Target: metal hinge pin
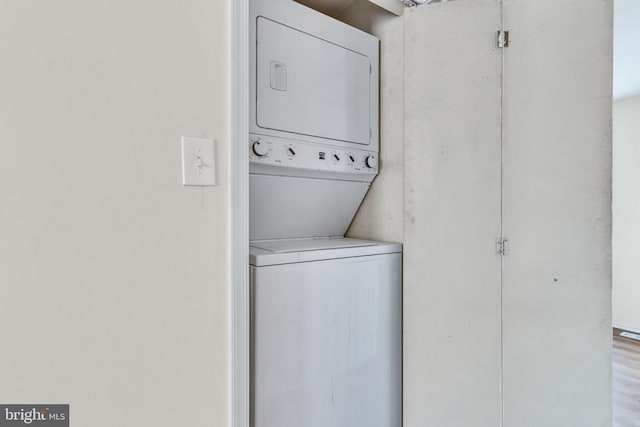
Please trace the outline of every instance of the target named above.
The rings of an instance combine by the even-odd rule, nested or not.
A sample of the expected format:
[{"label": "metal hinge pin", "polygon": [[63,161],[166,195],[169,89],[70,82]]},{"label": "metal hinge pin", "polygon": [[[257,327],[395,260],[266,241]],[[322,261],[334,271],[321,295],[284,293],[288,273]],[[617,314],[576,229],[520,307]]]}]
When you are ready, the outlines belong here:
[{"label": "metal hinge pin", "polygon": [[506,255],[508,247],[508,239],[498,238],[496,241],[496,252],[497,254]]},{"label": "metal hinge pin", "polygon": [[497,47],[500,48],[504,48],[509,47],[509,31],[498,31],[497,34]]}]

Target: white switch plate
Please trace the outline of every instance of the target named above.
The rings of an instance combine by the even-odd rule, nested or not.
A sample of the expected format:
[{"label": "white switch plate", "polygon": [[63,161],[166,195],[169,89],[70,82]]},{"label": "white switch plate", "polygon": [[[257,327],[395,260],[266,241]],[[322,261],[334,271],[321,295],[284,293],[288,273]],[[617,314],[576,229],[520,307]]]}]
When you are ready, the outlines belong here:
[{"label": "white switch plate", "polygon": [[212,139],[188,137],[182,136],[182,156],[183,186],[212,186],[216,185],[214,141]]}]

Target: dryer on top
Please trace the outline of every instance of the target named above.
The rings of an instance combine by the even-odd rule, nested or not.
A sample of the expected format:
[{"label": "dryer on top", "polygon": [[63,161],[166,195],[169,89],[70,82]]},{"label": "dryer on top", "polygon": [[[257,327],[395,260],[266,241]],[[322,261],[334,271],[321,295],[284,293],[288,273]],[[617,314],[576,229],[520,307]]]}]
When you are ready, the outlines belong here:
[{"label": "dryer on top", "polygon": [[250,148],[249,152],[250,240],[280,239],[343,236],[347,229],[378,171],[378,93],[379,41],[375,37],[290,0],[250,0]]},{"label": "dryer on top", "polygon": [[265,137],[293,140],[297,143],[309,143],[360,151],[378,152],[378,99],[379,39],[290,0],[252,0],[250,10],[250,71],[250,132],[253,143]]}]

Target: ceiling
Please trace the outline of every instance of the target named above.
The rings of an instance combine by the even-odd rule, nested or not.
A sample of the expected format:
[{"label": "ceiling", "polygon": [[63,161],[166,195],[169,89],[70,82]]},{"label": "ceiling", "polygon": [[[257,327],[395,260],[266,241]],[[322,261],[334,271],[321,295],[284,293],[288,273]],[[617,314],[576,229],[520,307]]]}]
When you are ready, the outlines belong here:
[{"label": "ceiling", "polygon": [[312,8],[329,16],[336,17],[352,3],[355,1],[353,0],[295,0],[297,2]]},{"label": "ceiling", "polygon": [[614,89],[613,91],[614,99],[620,99],[632,96],[640,95],[640,0],[614,0]]}]

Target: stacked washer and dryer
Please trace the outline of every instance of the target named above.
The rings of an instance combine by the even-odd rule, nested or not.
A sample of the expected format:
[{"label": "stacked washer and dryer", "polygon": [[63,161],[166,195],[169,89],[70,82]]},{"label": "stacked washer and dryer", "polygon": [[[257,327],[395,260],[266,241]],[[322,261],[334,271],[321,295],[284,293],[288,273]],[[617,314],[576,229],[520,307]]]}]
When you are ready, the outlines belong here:
[{"label": "stacked washer and dryer", "polygon": [[379,41],[374,37],[290,0],[252,0],[250,10],[251,43],[250,48],[250,241],[251,311],[251,427],[401,427],[401,305],[402,245],[343,237],[378,171],[378,87]]}]

